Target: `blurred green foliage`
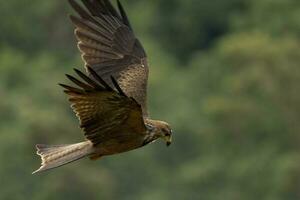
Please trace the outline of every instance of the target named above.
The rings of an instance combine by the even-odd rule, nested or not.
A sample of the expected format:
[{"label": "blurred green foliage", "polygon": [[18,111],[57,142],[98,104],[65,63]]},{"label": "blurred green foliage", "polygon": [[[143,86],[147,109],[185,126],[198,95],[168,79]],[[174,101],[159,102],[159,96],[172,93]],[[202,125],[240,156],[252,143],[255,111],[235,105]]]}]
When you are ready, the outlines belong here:
[{"label": "blurred green foliage", "polygon": [[153,118],[163,119],[171,123],[175,132],[173,145],[168,149],[160,142],[152,144],[138,150],[92,162],[87,159],[34,177],[31,172],[39,166],[39,159],[35,154],[34,144],[39,143],[57,144],[77,142],[83,139],[77,120],[57,83],[65,81],[64,73],[70,73],[73,67],[82,68],[83,64],[76,48],[73,28],[66,15],[72,12],[66,1],[11,0],[2,2],[0,8],[0,137],[0,199],[9,200],[87,199],[164,200],[202,199],[209,200],[250,200],[257,199],[276,200],[283,199],[293,200],[300,199],[300,161],[299,156],[300,122],[300,2],[296,0],[213,0],[209,1],[189,0],[128,0],[123,2],[137,35],[143,43],[147,51],[151,67],[149,86],[150,113]]}]

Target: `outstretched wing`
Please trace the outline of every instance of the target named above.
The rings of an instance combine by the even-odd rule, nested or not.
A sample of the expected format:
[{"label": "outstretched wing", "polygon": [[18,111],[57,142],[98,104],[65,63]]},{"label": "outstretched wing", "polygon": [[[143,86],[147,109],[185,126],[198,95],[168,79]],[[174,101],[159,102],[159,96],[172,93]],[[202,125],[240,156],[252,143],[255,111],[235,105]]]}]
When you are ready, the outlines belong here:
[{"label": "outstretched wing", "polygon": [[75,32],[78,42],[78,47],[82,54],[82,57],[85,62],[86,66],[90,66],[93,69],[106,81],[107,81],[111,87],[110,76],[114,76],[128,97],[133,97],[142,107],[144,116],[147,116],[146,100],[148,73],[148,66],[145,52],[139,41],[135,36],[131,27],[129,21],[123,8],[119,1],[117,0],[119,12],[117,12],[110,2],[109,0],[81,0],[86,9],[82,8],[75,0],[68,0],[74,9],[79,15],[79,17],[73,16],[69,16],[76,27]]},{"label": "outstretched wing", "polygon": [[74,69],[79,77],[84,80],[84,82],[77,79],[72,76],[66,75],[72,82],[76,84],[79,88],[72,87],[67,85],[59,84],[65,89],[64,92],[68,94],[72,109],[73,109],[80,121],[80,125],[84,132],[87,139],[91,141],[95,145],[96,145],[113,137],[118,137],[121,133],[141,134],[145,132],[146,128],[144,124],[141,107],[134,99],[127,96],[125,94],[120,87],[115,79],[111,77],[115,89],[108,85],[96,72],[89,68],[89,70],[94,79],[93,80],[78,70]]}]

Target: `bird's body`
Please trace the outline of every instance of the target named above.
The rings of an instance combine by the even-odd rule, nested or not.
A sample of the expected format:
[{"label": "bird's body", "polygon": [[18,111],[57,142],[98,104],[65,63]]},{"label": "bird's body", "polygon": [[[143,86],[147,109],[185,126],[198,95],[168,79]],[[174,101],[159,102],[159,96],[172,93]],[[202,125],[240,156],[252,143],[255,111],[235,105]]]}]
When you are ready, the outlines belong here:
[{"label": "bird's body", "polygon": [[37,145],[37,154],[41,156],[42,162],[40,169],[36,170],[34,173],[58,167],[81,158],[88,156],[92,159],[96,159],[106,156],[124,152],[139,148],[159,138],[163,138],[169,146],[171,142],[171,129],[168,123],[162,121],[150,119],[147,109],[147,83],[149,70],[145,51],[139,41],[134,35],[126,14],[119,1],[118,2],[119,13],[116,11],[108,0],[81,0],[86,9],[82,8],[75,0],[68,0],[80,17],[71,16],[72,21],[76,27],[75,34],[78,40],[78,47],[82,55],[88,75],[86,75],[80,71],[75,69],[76,74],[81,78],[79,79],[67,74],[67,78],[74,83],[77,87],[60,84],[65,90],[63,91],[68,95],[71,106],[79,119],[81,128],[85,135],[86,141],[75,144],[65,145]]}]

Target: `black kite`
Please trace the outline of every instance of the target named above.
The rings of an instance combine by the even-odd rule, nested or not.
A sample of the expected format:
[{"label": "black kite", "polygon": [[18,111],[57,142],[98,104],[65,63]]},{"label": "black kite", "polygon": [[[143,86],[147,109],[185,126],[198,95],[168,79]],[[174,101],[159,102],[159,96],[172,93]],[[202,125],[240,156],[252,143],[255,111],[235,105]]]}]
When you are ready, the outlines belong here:
[{"label": "black kite", "polygon": [[118,12],[112,5],[109,0],[81,0],[85,9],[74,0],[69,0],[70,4],[79,15],[70,17],[73,23],[76,27],[75,34],[78,40],[78,47],[81,52],[88,75],[86,75],[80,71],[75,69],[76,74],[79,76],[80,80],[70,75],[66,77],[74,83],[76,87],[60,84],[65,89],[64,92],[68,95],[71,106],[79,119],[81,127],[86,137],[86,141],[79,143],[67,145],[36,145],[37,149],[37,154],[40,155],[42,160],[41,167],[37,170],[34,173],[58,167],[84,157],[88,156],[92,159],[97,159],[103,156],[115,154],[132,150],[143,146],[159,138],[163,138],[169,146],[171,142],[171,136],[172,132],[170,126],[166,122],[150,119],[147,110],[146,102],[148,71],[148,66],[146,54],[141,44],[134,34],[125,12],[118,0]]}]

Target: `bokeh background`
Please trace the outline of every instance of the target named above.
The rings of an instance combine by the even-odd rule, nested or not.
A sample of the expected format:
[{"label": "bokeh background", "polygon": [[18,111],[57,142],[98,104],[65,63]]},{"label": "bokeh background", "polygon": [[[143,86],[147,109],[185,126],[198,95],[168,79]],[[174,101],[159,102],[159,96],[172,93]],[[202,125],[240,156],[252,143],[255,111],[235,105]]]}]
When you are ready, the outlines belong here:
[{"label": "bokeh background", "polygon": [[64,73],[72,73],[72,67],[82,68],[83,64],[75,44],[72,26],[67,16],[72,12],[67,1],[57,0],[46,1],[34,0],[12,0],[0,2],[0,200],[60,200],[64,199],[143,200],[251,200],[255,199],[274,200],[300,200],[300,7],[299,0],[127,0],[122,2],[130,18],[136,34],[140,39],[147,51],[151,68],[149,84],[149,109],[152,117],[170,122],[174,130],[174,142],[169,149],[162,142],[158,142],[141,149],[91,162],[87,159],[38,175],[31,175],[32,171],[39,167],[40,161],[35,154],[34,144],[39,143],[59,144],[78,142],[83,139],[77,120],[70,107],[66,97],[56,83],[67,82]]}]

